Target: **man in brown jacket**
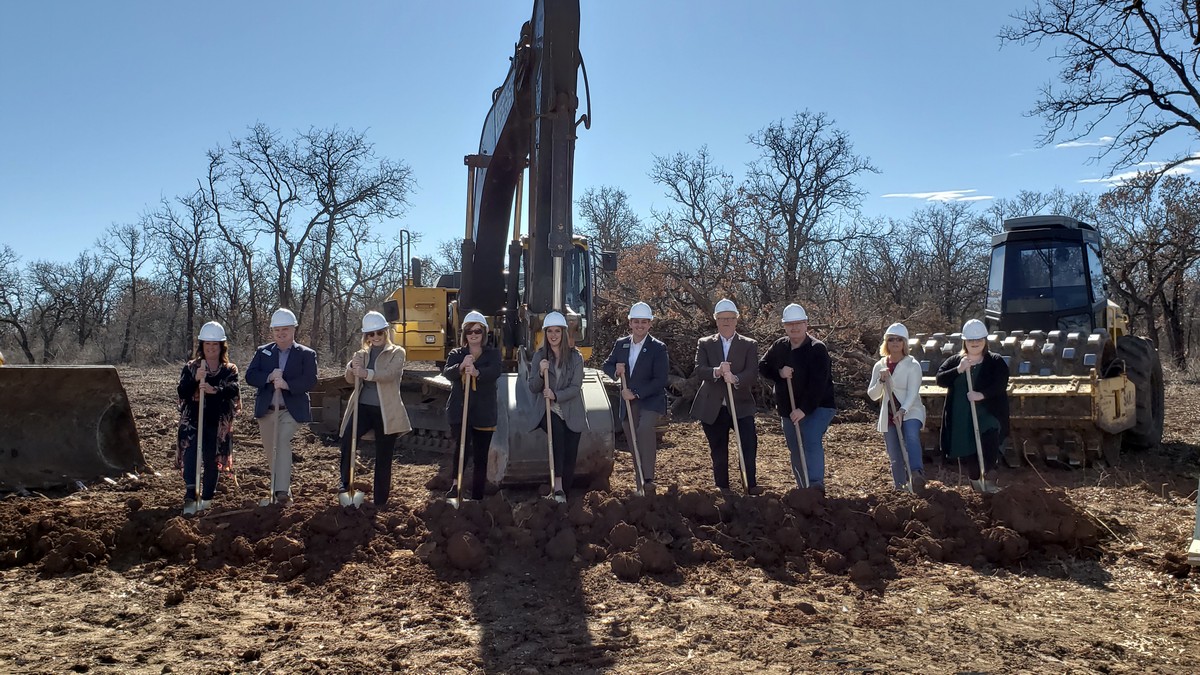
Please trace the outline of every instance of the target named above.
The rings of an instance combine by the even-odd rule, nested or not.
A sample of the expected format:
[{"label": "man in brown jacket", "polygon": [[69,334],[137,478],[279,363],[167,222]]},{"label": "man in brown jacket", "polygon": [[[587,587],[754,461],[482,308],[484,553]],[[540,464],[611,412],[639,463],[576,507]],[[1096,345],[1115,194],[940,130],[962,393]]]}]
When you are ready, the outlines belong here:
[{"label": "man in brown jacket", "polygon": [[[730,299],[722,299],[716,305],[714,315],[718,329],[718,333],[698,339],[693,377],[701,383],[691,409],[691,416],[700,421],[710,447],[715,485],[723,490],[729,488],[729,463],[728,456],[729,432],[734,426],[735,415],[740,440],[747,484],[752,494],[757,494],[756,467],[757,436],[755,425],[755,404],[752,393],[752,387],[758,374],[757,342],[736,333],[740,312]],[[733,401],[728,400],[730,385],[733,393]]]}]

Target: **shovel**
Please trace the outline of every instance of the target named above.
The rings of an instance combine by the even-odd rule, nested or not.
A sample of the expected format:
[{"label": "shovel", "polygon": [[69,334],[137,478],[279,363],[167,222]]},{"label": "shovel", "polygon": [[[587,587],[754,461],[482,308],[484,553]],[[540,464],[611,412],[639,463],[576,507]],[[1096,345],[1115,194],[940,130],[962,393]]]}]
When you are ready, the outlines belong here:
[{"label": "shovel", "polygon": [[[644,495],[644,488],[643,472],[636,436],[636,428],[633,417],[631,401],[623,397],[630,431],[629,439],[634,460],[636,487],[636,492],[639,496]],[[626,377],[623,373],[621,378],[622,386],[622,391],[627,390],[627,382]]]},{"label": "shovel", "polygon": [[275,416],[274,439],[274,446],[275,450],[271,468],[271,474],[267,497],[259,502],[259,506],[268,506],[275,503],[275,486],[278,460],[280,452],[281,430],[281,423],[280,419],[282,411],[277,411]]},{"label": "shovel", "polygon": [[[986,479],[985,462],[983,452],[977,411],[975,402],[968,399],[970,406],[973,428],[978,460],[980,469],[980,483],[985,490],[987,484]],[[970,366],[965,371],[969,394],[974,392],[972,378],[970,372]]]},{"label": "shovel", "polygon": [[[801,465],[802,476],[801,487],[806,488],[810,487],[808,473],[807,463],[802,439],[801,435],[799,422],[793,422],[795,430]],[[788,390],[790,403],[792,410],[796,409],[793,384],[794,378],[788,378]]]},{"label": "shovel", "polygon": [[340,492],[338,496],[340,505],[358,508],[362,505],[365,499],[365,494],[361,491],[355,489],[354,484],[358,454],[357,450],[358,434],[359,403],[358,402],[361,389],[361,379],[356,376],[354,392],[351,398],[352,409],[351,414],[351,448],[348,481],[349,490]]},{"label": "shovel", "polygon": [[[913,482],[912,472],[903,431],[903,419],[897,427],[897,438],[903,459],[907,480],[904,489],[910,493],[915,493]],[[890,379],[885,384],[885,394],[887,398],[890,419],[894,419],[896,416],[895,402],[893,397]],[[973,403],[972,405],[972,412],[974,413]]]},{"label": "shovel", "polygon": [[[193,514],[200,510],[202,505],[201,496],[202,492],[201,487],[202,464],[204,432],[205,393],[203,387],[207,378],[202,378],[198,385],[198,414],[195,459],[194,484],[194,501],[190,511],[185,507],[184,514]],[[198,368],[204,368],[207,373],[207,364],[202,360]]]},{"label": "shovel", "polygon": [[739,468],[744,489],[748,494],[749,490],[748,477],[746,469],[746,463],[743,446],[740,436],[740,432],[732,388],[732,383],[726,381],[729,412],[733,421],[733,428],[739,455]]},{"label": "shovel", "polygon": [[553,442],[552,435],[552,410],[550,398],[544,398],[545,404],[548,460],[550,473],[551,496],[553,499],[554,493],[554,486],[556,479],[554,464]]},{"label": "shovel", "polygon": [[459,508],[463,501],[463,478],[465,459],[465,448],[467,443],[468,415],[470,392],[475,388],[476,378],[463,374],[463,408],[460,431],[460,445],[458,453],[457,475],[455,484],[457,492],[456,496],[447,500],[455,509]]}]

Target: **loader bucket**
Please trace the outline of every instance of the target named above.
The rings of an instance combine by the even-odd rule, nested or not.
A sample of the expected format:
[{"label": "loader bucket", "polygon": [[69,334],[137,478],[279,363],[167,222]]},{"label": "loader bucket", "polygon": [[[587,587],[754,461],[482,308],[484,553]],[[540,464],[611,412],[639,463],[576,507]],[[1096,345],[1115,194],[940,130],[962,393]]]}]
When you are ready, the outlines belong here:
[{"label": "loader bucket", "polygon": [[[544,414],[544,398],[529,391],[524,372],[505,375],[498,381],[498,423],[489,455],[488,481],[504,485],[540,484],[548,482],[550,474],[546,432],[536,427]],[[596,369],[585,369],[581,394],[585,404],[588,427],[581,435],[575,470],[576,482],[598,486],[605,484],[613,469],[614,432],[613,419],[608,395]]]},{"label": "loader bucket", "polygon": [[0,366],[0,490],[33,489],[60,486],[136,470],[145,465],[129,402],[115,368],[110,366]]}]

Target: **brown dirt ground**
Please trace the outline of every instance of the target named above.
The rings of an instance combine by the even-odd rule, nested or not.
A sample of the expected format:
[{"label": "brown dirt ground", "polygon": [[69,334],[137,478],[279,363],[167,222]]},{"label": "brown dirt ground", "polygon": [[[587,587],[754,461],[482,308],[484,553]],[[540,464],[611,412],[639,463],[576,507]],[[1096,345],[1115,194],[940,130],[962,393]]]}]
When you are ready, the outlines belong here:
[{"label": "brown dirt ground", "polygon": [[891,492],[880,436],[866,422],[835,424],[827,435],[828,497],[794,490],[777,419],[761,414],[759,474],[768,494],[748,497],[713,492],[706,446],[696,423],[671,423],[660,451],[658,497],[633,496],[629,454],[619,451],[610,491],[574,495],[565,507],[538,497],[536,491],[504,491],[454,512],[430,489],[444,457],[405,450],[395,465],[393,503],[386,509],[343,509],[335,496],[336,446],[305,431],[299,439],[292,506],[255,508],[267,480],[252,418],[241,418],[236,487],[223,477],[214,509],[202,518],[181,518],[182,479],[172,467],[174,368],[123,372],[148,460],[160,471],[63,495],[7,496],[0,505],[0,672],[588,672],[1195,672],[1200,658],[1200,593],[1187,561],[1200,448],[1198,386],[1169,386],[1166,442],[1160,451],[1129,457],[1122,467],[1066,471],[1034,466],[1002,472],[1005,493],[981,498],[965,489],[955,467],[930,464],[931,490],[926,498]]}]

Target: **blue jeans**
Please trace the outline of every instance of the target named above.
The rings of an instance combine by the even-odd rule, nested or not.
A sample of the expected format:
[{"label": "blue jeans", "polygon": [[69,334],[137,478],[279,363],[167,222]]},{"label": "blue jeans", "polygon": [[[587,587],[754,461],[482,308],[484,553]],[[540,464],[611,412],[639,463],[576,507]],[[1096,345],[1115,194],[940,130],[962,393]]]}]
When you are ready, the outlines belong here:
[{"label": "blue jeans", "polygon": [[[809,487],[824,486],[824,458],[823,437],[836,412],[834,408],[818,408],[806,415],[799,424],[804,453],[804,459],[807,467]],[[780,422],[789,449],[793,474],[798,486],[803,486],[800,454],[795,431],[795,425],[789,417],[783,417]]]},{"label": "blue jeans", "polygon": [[[909,467],[914,474],[923,473],[922,452],[920,437],[921,421],[916,419],[908,419],[903,422],[902,428],[905,446],[908,455]],[[887,453],[889,458],[894,485],[897,489],[902,488],[908,482],[896,427],[893,425],[885,432],[884,437]]]}]

